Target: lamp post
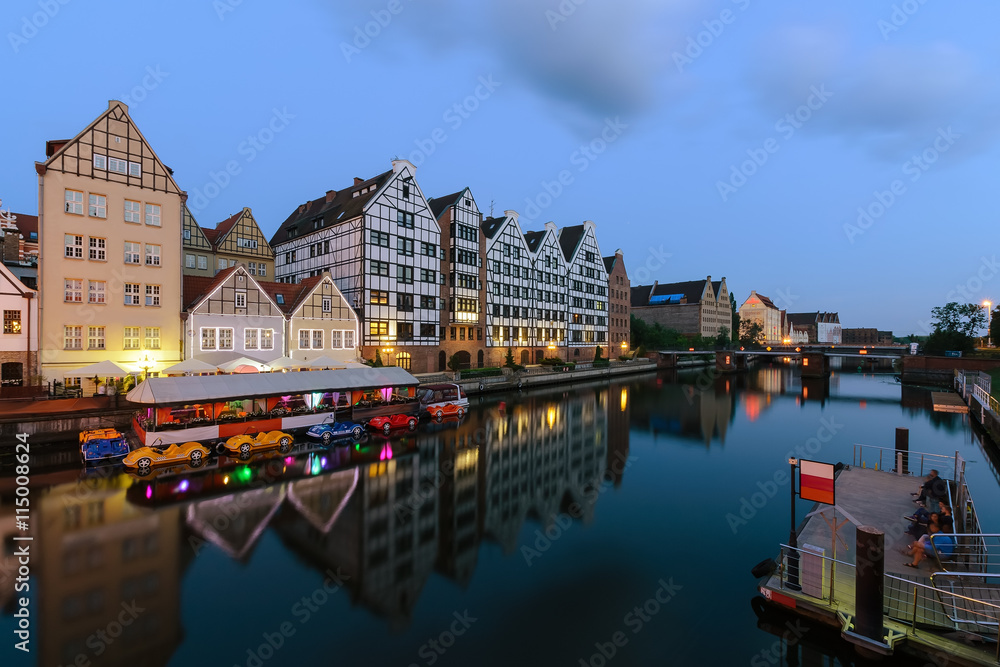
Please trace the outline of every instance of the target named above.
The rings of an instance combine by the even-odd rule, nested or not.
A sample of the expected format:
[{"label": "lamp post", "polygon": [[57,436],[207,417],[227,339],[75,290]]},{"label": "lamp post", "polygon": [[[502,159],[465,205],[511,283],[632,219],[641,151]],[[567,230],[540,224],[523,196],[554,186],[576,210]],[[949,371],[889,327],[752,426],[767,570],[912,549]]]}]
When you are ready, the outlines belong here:
[{"label": "lamp post", "polygon": [[988,347],[992,347],[991,334],[990,328],[991,312],[991,302],[988,300],[984,300],[982,304],[986,311],[988,316],[987,323],[988,343]]},{"label": "lamp post", "polygon": [[628,342],[624,340],[621,343],[622,356],[626,355],[628,351]]},{"label": "lamp post", "polygon": [[143,380],[145,380],[148,374],[150,368],[155,365],[155,361],[151,357],[147,351],[138,359],[137,365],[142,369],[143,373]]}]

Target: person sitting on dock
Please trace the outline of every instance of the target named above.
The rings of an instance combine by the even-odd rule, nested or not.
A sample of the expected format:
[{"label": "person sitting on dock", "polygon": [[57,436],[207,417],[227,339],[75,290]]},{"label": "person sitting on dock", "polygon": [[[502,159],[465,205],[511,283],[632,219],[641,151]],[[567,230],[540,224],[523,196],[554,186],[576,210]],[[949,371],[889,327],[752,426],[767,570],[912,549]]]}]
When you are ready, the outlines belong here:
[{"label": "person sitting on dock", "polygon": [[917,496],[914,500],[915,503],[926,503],[947,498],[947,482],[939,477],[939,473],[936,469],[932,469],[928,475],[926,480],[922,485],[919,492],[911,495]]},{"label": "person sitting on dock", "polygon": [[949,534],[954,533],[954,523],[952,513],[950,507],[941,502],[940,511],[937,516],[937,522],[940,527],[942,533],[946,533]]},{"label": "person sitting on dock", "polygon": [[932,522],[928,527],[929,532],[918,540],[910,545],[909,550],[903,550],[904,555],[909,555],[913,558],[912,562],[903,563],[906,567],[918,568],[920,563],[926,558],[935,554],[935,546],[939,554],[943,556],[951,556],[954,552],[954,539],[949,535],[940,532],[940,526]]}]

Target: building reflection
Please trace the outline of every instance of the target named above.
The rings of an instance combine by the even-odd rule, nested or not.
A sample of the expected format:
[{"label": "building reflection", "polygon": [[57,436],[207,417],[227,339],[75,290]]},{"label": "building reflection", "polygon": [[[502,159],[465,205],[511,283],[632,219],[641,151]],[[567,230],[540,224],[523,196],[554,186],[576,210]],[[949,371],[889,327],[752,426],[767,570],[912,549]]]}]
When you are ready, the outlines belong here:
[{"label": "building reflection", "polygon": [[[708,448],[714,440],[724,445],[729,426],[735,418],[737,386],[745,377],[738,375],[714,377],[706,371],[692,378],[693,383],[666,383],[661,379],[652,379],[642,385],[633,384],[630,399],[631,422],[635,428],[649,432],[656,438],[661,435],[696,442]],[[742,396],[745,400],[751,393],[743,389]]]}]

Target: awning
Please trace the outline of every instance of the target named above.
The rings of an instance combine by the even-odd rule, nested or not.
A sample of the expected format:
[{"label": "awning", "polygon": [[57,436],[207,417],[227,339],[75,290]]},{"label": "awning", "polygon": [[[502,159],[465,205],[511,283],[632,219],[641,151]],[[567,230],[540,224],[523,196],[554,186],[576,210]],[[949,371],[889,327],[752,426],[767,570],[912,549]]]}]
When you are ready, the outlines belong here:
[{"label": "awning", "polygon": [[265,396],[277,396],[312,392],[347,391],[419,385],[419,380],[405,370],[397,367],[365,368],[356,368],[293,373],[275,373],[148,378],[130,391],[125,398],[133,403],[166,405],[224,401]]},{"label": "awning", "polygon": [[88,378],[97,377],[123,377],[134,373],[123,368],[110,360],[106,360],[77,369],[63,372],[63,377],[84,377]]},{"label": "awning", "polygon": [[162,370],[161,373],[166,374],[199,373],[217,372],[217,366],[205,362],[198,359],[191,358],[178,363]]}]

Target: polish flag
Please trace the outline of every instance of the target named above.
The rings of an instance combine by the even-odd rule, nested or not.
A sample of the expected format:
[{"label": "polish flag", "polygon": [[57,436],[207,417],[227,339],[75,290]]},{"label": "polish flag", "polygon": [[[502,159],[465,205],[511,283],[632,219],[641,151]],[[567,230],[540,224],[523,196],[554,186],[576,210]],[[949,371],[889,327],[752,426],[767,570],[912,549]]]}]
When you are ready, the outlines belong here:
[{"label": "polish flag", "polygon": [[821,503],[835,505],[834,480],[834,465],[825,463],[802,460],[800,464],[800,497],[805,500],[810,500]]}]

